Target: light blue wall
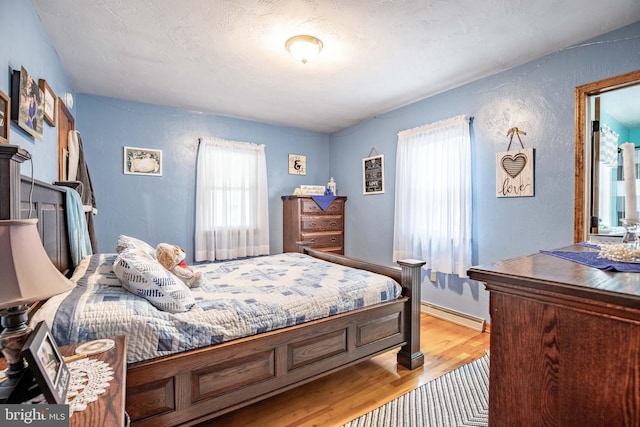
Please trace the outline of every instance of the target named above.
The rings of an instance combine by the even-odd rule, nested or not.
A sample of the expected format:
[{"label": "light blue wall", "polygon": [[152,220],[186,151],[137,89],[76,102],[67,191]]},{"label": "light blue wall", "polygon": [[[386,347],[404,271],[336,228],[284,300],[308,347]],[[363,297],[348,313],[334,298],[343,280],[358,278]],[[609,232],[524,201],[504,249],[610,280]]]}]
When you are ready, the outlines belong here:
[{"label": "light blue wall", "polygon": [[[391,265],[392,255],[396,141],[400,131],[462,114],[473,115],[472,137],[473,215],[473,243],[474,263],[483,264],[571,244],[573,235],[574,135],[574,88],[579,85],[635,70],[640,69],[640,22],[587,43],[561,51],[501,73],[446,92],[382,115],[331,135],[331,172],[338,184],[340,194],[349,196],[346,219],[346,254]],[[514,125],[526,131],[524,145],[535,149],[535,197],[497,198],[495,187],[496,153],[507,150],[506,131]],[[437,283],[430,283],[425,273],[423,283],[423,300],[484,318],[489,318],[488,295],[477,282],[439,274]],[[361,159],[367,156],[372,148],[385,156],[385,194],[362,196]]]},{"label": "light blue wall", "polygon": [[[23,66],[34,79],[45,79],[56,95],[61,95],[66,92],[75,93],[56,52],[52,47],[48,36],[45,32],[31,1],[0,0],[0,38],[2,42],[0,49],[0,63],[4,68],[4,72],[0,76],[0,90],[11,97],[10,89],[11,75],[12,70],[20,70]],[[53,183],[57,178],[57,127],[52,127],[44,123],[42,141],[36,140],[12,122],[10,128],[9,141],[10,145],[17,145],[29,151],[32,156],[34,178]],[[27,160],[21,169],[23,174],[31,175],[31,165]]]},{"label": "light blue wall", "polygon": [[[265,144],[268,174],[270,234],[270,253],[282,252],[282,195],[292,194],[294,188],[302,184],[325,184],[329,178],[329,137],[325,134],[194,112],[102,97],[79,95],[78,102],[77,128],[81,135],[98,205],[98,214],[95,218],[100,250],[104,252],[114,251],[119,233],[138,237],[153,244],[164,242],[178,244],[187,249],[189,259],[193,260],[194,236],[195,172],[197,141],[199,137],[212,136],[233,140]],[[123,146],[159,149],[163,151],[163,175],[159,177],[123,174]],[[288,153],[307,155],[307,176],[288,175]]]}]

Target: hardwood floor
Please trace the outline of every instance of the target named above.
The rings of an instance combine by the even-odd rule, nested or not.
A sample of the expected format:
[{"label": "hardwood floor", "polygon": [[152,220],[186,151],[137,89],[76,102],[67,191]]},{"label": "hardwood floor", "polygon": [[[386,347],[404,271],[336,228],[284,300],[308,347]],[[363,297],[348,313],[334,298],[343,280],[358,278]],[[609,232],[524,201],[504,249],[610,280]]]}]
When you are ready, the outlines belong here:
[{"label": "hardwood floor", "polygon": [[277,426],[339,426],[443,374],[484,355],[489,348],[489,333],[483,333],[423,314],[421,314],[421,347],[425,357],[425,365],[412,371],[397,365],[395,351],[387,353],[289,391],[198,425],[198,427]]}]

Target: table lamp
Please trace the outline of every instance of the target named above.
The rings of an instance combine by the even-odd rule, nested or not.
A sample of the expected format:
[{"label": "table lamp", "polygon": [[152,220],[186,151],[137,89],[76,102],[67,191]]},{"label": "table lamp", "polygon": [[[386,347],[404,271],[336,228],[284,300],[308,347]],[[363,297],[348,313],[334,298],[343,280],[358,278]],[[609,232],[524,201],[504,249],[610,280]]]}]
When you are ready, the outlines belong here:
[{"label": "table lamp", "polygon": [[19,403],[40,394],[36,384],[21,355],[22,349],[31,331],[27,321],[28,304],[45,299],[69,290],[73,287],[73,283],[58,271],[51,261],[44,249],[37,228],[37,219],[28,219],[24,220],[0,220],[0,319],[3,330],[0,334],[0,347],[7,362],[6,380],[0,383],[0,403]]}]

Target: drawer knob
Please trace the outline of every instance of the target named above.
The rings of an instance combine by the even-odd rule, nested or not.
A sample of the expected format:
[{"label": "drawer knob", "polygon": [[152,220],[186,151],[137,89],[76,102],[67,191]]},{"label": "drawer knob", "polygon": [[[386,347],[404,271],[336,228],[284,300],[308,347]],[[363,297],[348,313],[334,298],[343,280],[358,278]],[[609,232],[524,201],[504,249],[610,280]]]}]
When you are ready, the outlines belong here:
[{"label": "drawer knob", "polygon": [[334,243],[337,241],[337,238],[333,237],[332,239],[331,237],[331,242]]},{"label": "drawer knob", "polygon": [[310,242],[315,243],[316,243],[316,240],[314,239],[310,239]]},{"label": "drawer knob", "polygon": [[337,226],[337,222],[333,221],[331,221],[330,224],[330,226]]},{"label": "drawer knob", "polygon": [[314,222],[312,222],[308,224],[312,227],[316,227],[317,224]]}]

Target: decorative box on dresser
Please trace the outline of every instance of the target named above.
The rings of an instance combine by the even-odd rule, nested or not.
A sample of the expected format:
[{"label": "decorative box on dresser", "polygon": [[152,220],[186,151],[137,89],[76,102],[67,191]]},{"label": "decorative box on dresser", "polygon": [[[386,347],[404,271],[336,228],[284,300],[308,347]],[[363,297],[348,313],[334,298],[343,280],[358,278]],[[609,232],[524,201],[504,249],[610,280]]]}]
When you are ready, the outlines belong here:
[{"label": "decorative box on dresser", "polygon": [[299,252],[298,241],[311,242],[314,249],[341,254],[344,254],[344,220],[346,196],[337,196],[329,206],[324,209],[313,200],[312,196],[282,196],[283,204],[283,252]]},{"label": "decorative box on dresser", "polygon": [[[640,274],[605,271],[542,253],[470,268],[468,277],[485,283],[490,293],[491,328],[490,347],[489,426],[640,426]],[[594,250],[583,246],[575,245],[562,250],[577,251]]]}]

